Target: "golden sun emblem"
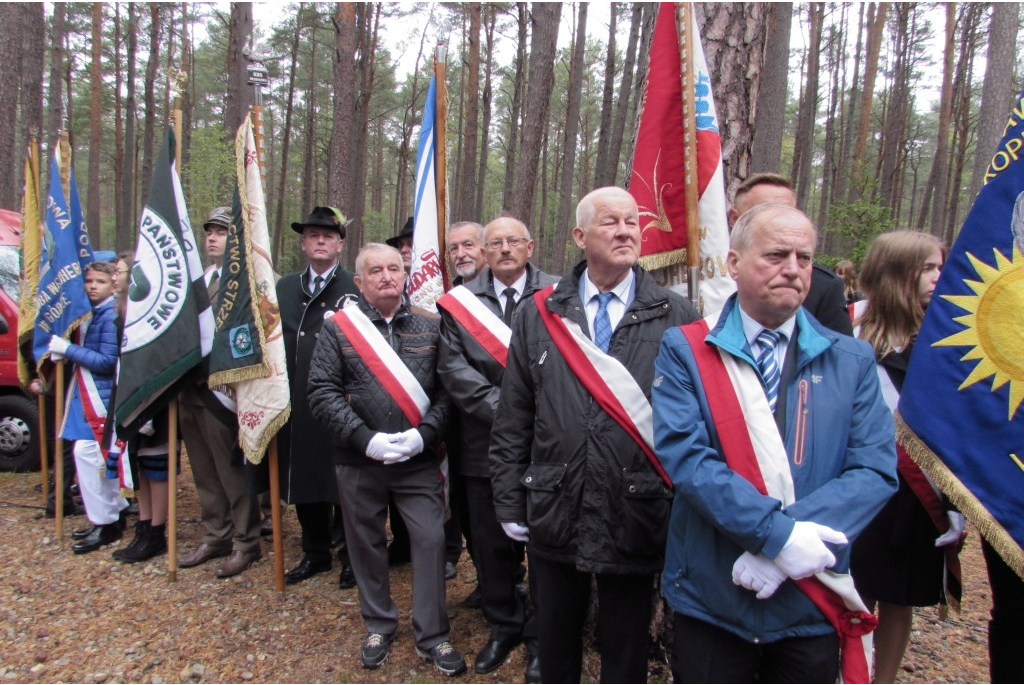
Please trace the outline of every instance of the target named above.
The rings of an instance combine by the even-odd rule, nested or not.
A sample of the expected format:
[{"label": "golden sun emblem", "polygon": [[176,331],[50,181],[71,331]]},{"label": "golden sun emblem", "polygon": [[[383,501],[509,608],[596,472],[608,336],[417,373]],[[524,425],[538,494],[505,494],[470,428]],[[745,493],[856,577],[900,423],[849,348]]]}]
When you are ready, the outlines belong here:
[{"label": "golden sun emblem", "polygon": [[994,391],[1009,383],[1009,407],[1008,420],[1012,420],[1016,411],[1024,401],[1024,256],[1014,247],[1012,262],[995,249],[996,267],[990,266],[968,253],[968,257],[981,281],[963,280],[976,294],[959,296],[947,295],[942,298],[969,312],[953,320],[968,328],[934,343],[934,346],[972,346],[971,350],[961,357],[961,361],[979,360],[977,364],[960,386],[959,391],[993,376],[991,391]]}]

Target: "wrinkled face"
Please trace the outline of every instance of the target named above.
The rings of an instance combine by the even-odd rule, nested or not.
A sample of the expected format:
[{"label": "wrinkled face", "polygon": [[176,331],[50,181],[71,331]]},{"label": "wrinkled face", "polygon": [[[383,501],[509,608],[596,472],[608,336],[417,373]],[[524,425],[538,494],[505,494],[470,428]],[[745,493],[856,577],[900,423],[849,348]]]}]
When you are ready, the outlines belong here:
[{"label": "wrinkled face", "polygon": [[453,271],[464,280],[473,279],[486,263],[483,248],[478,239],[478,229],[472,225],[464,225],[449,230],[447,241],[448,258]]},{"label": "wrinkled face", "polygon": [[341,253],[344,244],[344,240],[337,231],[328,228],[311,226],[305,226],[301,237],[300,248],[314,269],[322,272],[334,265]]},{"label": "wrinkled face", "polygon": [[204,227],[205,233],[205,250],[208,257],[211,261],[219,265],[222,263],[228,234],[228,229],[217,224],[208,224]]},{"label": "wrinkled face", "polygon": [[813,226],[806,217],[794,211],[767,213],[758,218],[747,245],[740,250],[731,249],[728,254],[728,271],[737,283],[739,303],[746,313],[764,326],[775,329],[793,315],[803,303],[810,286],[815,239]]},{"label": "wrinkled face", "polygon": [[795,195],[791,189],[783,186],[765,183],[759,183],[737,198],[735,202],[728,210],[728,216],[730,225],[734,224],[739,217],[754,207],[762,204],[777,203],[795,207],[796,203]]},{"label": "wrinkled face", "polygon": [[934,250],[925,261],[918,279],[918,294],[922,308],[927,308],[931,300],[944,263],[942,250],[936,246]]},{"label": "wrinkled face", "polygon": [[519,221],[512,219],[498,219],[488,224],[485,230],[485,243],[487,262],[496,279],[507,285],[514,283],[525,271],[529,260],[532,256],[535,242],[527,237],[528,233]]},{"label": "wrinkled face", "polygon": [[117,291],[122,293],[126,292],[130,281],[131,270],[133,265],[123,260],[119,259],[116,263],[116,267],[117,271],[116,276],[115,287]]},{"label": "wrinkled face", "polygon": [[625,191],[613,190],[593,198],[591,210],[583,222],[587,225],[574,227],[573,234],[575,244],[584,251],[590,270],[601,274],[624,273],[635,265],[640,255],[640,234],[639,213],[635,200]]},{"label": "wrinkled face", "polygon": [[413,253],[413,238],[408,236],[399,239],[398,249],[401,254],[404,266],[407,269],[411,269]]},{"label": "wrinkled face", "polygon": [[84,281],[86,293],[91,304],[95,305],[101,303],[112,295],[115,290],[115,282],[111,275],[95,270],[87,269],[84,275]]},{"label": "wrinkled face", "polygon": [[400,255],[389,250],[369,250],[363,253],[360,272],[355,275],[354,280],[363,297],[380,312],[386,315],[392,314],[400,306],[404,290],[406,274]]}]

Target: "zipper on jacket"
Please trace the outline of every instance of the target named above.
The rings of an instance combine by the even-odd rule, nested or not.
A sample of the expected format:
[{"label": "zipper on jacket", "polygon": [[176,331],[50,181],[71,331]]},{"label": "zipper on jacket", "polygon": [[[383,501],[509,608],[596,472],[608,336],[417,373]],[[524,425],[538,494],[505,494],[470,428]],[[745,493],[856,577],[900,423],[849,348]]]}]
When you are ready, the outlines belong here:
[{"label": "zipper on jacket", "polygon": [[809,382],[805,379],[801,379],[798,384],[798,400],[796,420],[796,430],[793,461],[795,466],[803,464],[806,438],[807,415],[809,411],[807,407],[807,403],[809,392]]}]

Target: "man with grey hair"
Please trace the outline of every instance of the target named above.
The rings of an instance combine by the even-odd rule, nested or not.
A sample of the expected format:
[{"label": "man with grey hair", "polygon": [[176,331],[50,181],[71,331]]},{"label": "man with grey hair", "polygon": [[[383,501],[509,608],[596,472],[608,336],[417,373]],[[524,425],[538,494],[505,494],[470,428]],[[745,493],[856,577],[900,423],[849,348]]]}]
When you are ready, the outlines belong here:
[{"label": "man with grey hair", "polygon": [[388,496],[392,494],[409,528],[412,568],[412,622],[417,654],[432,661],[443,674],[453,676],[466,670],[464,659],[451,644],[446,602],[443,518],[444,498],[436,448],[443,437],[449,411],[449,400],[437,374],[438,317],[404,303],[405,269],[398,249],[378,243],[369,243],[357,255],[354,281],[362,296],[358,304],[350,304],[325,321],[313,353],[308,379],[309,405],[314,417],[328,429],[334,442],[346,540],[360,598],[361,612],[368,632],[361,654],[362,667],[376,669],[387,661],[398,623],[398,609],[390,594],[385,524]]},{"label": "man with grey hair", "polygon": [[461,427],[457,449],[460,456],[457,473],[465,494],[469,538],[476,567],[483,613],[491,628],[490,642],[479,651],[473,668],[476,673],[489,673],[500,667],[516,645],[525,640],[529,654],[526,682],[540,682],[539,663],[536,658],[536,629],[533,621],[527,621],[525,602],[516,590],[524,545],[507,537],[495,515],[488,451],[492,426],[498,406],[512,318],[516,305],[539,289],[555,283],[557,279],[536,269],[529,261],[535,245],[525,224],[515,218],[503,217],[491,221],[484,230],[484,244],[488,265],[477,277],[450,291],[437,302],[442,316],[439,373],[451,397]]},{"label": "man with grey hair", "polygon": [[792,206],[770,202],[746,211],[733,228],[727,262],[737,288],[720,313],[665,333],[657,359],[652,391],[655,450],[675,489],[661,591],[674,614],[673,676],[676,682],[836,682],[841,667],[844,682],[870,682],[870,634],[874,619],[860,600],[849,576],[849,545],[896,489],[894,424],[880,393],[873,352],[868,344],[825,328],[801,308],[810,286],[816,231],[808,216]]},{"label": "man with grey hair", "polygon": [[[608,187],[594,190],[579,201],[573,239],[586,258],[554,287],[543,288],[517,305],[490,446],[491,473],[496,518],[509,537],[527,544],[531,576],[536,585],[539,658],[542,682],[580,682],[583,632],[592,581],[596,579],[598,606],[597,630],[601,656],[601,682],[646,682],[654,576],[662,566],[672,493],[653,454],[649,398],[658,344],[663,331],[697,319],[696,310],[680,296],[661,287],[638,264],[641,239],[639,212],[634,198],[622,188]],[[489,239],[504,254],[508,240]],[[490,268],[506,268],[503,260],[495,259]]]},{"label": "man with grey hair", "polygon": [[483,249],[484,235],[484,227],[478,223],[469,221],[462,221],[451,224],[446,234],[446,249],[452,272],[456,275],[452,279],[452,285],[457,286],[474,279],[485,266],[486,260]]}]

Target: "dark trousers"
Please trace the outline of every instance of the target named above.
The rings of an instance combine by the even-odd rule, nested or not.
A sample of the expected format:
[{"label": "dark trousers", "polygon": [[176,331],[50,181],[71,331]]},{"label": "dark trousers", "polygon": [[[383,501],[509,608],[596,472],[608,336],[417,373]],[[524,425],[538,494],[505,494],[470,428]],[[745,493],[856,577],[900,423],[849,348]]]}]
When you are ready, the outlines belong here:
[{"label": "dark trousers", "polygon": [[[408,559],[410,555],[409,550],[409,535],[408,528],[392,496],[389,498],[388,515],[392,537],[390,545],[392,549],[392,556],[402,559]],[[450,518],[444,523],[445,543],[445,561],[453,564],[457,564],[462,552],[462,532],[457,509],[453,506],[450,510]]]},{"label": "dark trousers", "polygon": [[1021,636],[1021,625],[1024,615],[1024,581],[1005,562],[989,543],[983,539],[982,548],[987,567],[992,595],[991,619],[989,623],[990,682],[995,683],[1024,683],[1024,660],[1020,658]]},{"label": "dark trousers", "polygon": [[301,530],[301,546],[305,556],[316,562],[331,561],[331,524],[333,504],[327,502],[295,503],[295,510]]},{"label": "dark trousers", "polygon": [[627,575],[582,573],[571,564],[548,561],[534,556],[530,558],[530,574],[536,582],[537,604],[538,645],[542,679],[546,683],[580,683],[582,671],[583,632],[591,590],[591,577],[596,579],[598,598],[597,638],[601,659],[600,683],[644,683],[647,679],[647,665],[650,642],[649,633],[653,596],[653,574]]},{"label": "dark trousers", "polygon": [[751,643],[721,628],[677,612],[674,616],[674,637],[672,670],[675,683],[835,683],[839,674],[839,643],[837,634],[833,632],[822,636],[789,638],[767,643]]},{"label": "dark trousers", "polygon": [[491,629],[491,638],[504,640],[521,638],[530,645],[536,642],[536,630],[535,621],[527,619],[524,602],[517,590],[517,576],[523,554],[523,545],[508,538],[496,517],[491,482],[489,478],[483,478],[462,476],[469,524],[469,538],[472,542],[479,586],[481,593],[481,608]]}]

